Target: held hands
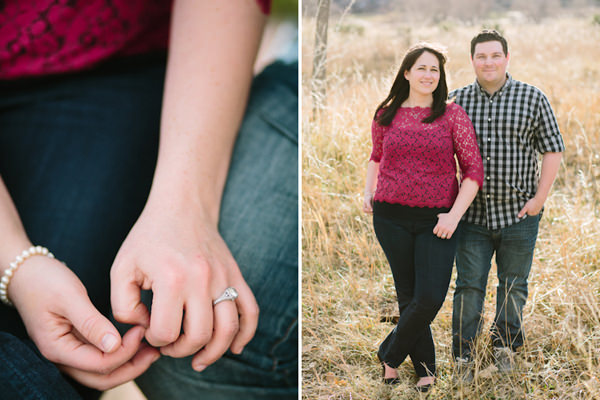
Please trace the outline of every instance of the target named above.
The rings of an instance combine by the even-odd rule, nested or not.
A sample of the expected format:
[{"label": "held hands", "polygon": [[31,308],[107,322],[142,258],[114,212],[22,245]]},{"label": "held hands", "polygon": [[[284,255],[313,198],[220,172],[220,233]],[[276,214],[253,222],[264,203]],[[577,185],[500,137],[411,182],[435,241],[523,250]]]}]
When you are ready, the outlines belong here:
[{"label": "held hands", "polygon": [[117,330],[92,304],[83,285],[74,273],[58,260],[42,256],[36,256],[28,259],[13,276],[9,288],[9,295],[25,324],[29,335],[46,358],[58,365],[61,370],[83,384],[101,390],[105,390],[135,378],[144,372],[160,355],[157,350],[141,343],[145,329],[140,326],[132,328],[121,338]]},{"label": "held hands", "polygon": [[450,239],[456,229],[458,224],[460,221],[460,217],[457,217],[450,213],[441,213],[437,215],[438,221],[432,232],[437,236],[442,239]]},{"label": "held hands", "polygon": [[[258,321],[258,306],[236,263],[216,228],[216,224],[210,223],[192,207],[156,206],[150,200],[119,251],[111,271],[111,300],[114,316],[118,321],[133,324],[142,324],[149,320],[149,326],[145,333],[146,339],[152,346],[159,347],[162,354],[174,357],[185,357],[193,354],[192,367],[199,371],[219,359],[229,347],[233,353],[240,353],[254,335]],[[213,300],[219,297],[227,287],[234,287],[240,295],[235,301],[224,301],[213,307]],[[140,299],[140,289],[153,290],[153,299],[151,315]]]},{"label": "held hands", "polygon": [[528,201],[520,211],[518,214],[518,218],[523,218],[526,214],[530,216],[534,216],[539,214],[543,208],[544,202],[539,200],[535,197],[533,197]]}]

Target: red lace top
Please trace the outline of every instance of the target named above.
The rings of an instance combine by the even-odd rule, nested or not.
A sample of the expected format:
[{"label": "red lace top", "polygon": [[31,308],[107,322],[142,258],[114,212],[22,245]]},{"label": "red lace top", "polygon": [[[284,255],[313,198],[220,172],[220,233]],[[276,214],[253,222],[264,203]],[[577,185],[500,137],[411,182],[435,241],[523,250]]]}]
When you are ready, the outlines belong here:
[{"label": "red lace top", "polygon": [[[0,80],[69,72],[85,69],[109,58],[142,54],[158,51],[163,51],[167,48],[172,0],[0,0]],[[269,13],[271,0],[256,0],[259,7],[265,13]]]},{"label": "red lace top", "polygon": [[458,105],[452,103],[447,106],[445,114],[429,124],[420,121],[430,114],[430,108],[399,108],[390,126],[382,126],[373,120],[372,129],[373,149],[370,160],[380,163],[375,196],[375,201],[399,204],[415,207],[452,207],[458,192],[457,170],[454,155],[456,154],[463,178],[472,178],[481,188],[483,181],[483,166],[474,130],[470,120],[464,110]]}]

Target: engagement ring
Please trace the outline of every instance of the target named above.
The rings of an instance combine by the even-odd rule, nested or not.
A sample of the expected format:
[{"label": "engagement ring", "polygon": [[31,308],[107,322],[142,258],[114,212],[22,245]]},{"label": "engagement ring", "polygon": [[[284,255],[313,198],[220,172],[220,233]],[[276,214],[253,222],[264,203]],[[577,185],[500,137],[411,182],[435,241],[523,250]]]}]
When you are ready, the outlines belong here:
[{"label": "engagement ring", "polygon": [[213,301],[213,305],[217,305],[219,303],[223,301],[229,300],[234,301],[238,297],[238,293],[235,288],[231,287],[228,287],[217,299]]}]

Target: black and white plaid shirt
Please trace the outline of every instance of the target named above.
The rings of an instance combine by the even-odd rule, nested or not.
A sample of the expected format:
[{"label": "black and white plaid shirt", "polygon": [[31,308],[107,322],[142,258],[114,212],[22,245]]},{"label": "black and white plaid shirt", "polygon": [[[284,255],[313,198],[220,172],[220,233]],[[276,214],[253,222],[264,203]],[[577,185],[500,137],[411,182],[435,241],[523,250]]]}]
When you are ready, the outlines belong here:
[{"label": "black and white plaid shirt", "polygon": [[538,153],[555,152],[564,152],[564,145],[555,116],[546,96],[536,87],[513,79],[508,73],[507,80],[501,89],[490,96],[477,82],[451,92],[449,98],[456,97],[455,102],[464,108],[471,119],[477,135],[477,139],[484,165],[484,184],[463,218],[468,222],[485,226],[491,230],[497,230],[520,221],[517,215],[528,200],[534,197],[537,191],[539,176]]}]

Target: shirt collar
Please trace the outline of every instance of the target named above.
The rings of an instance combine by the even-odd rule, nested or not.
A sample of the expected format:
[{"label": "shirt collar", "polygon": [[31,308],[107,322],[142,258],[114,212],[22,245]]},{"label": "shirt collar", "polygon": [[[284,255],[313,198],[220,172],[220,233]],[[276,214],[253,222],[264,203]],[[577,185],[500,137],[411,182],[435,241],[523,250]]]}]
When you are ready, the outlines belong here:
[{"label": "shirt collar", "polygon": [[504,93],[509,89],[513,82],[513,78],[507,71],[506,76],[507,78],[505,82],[502,87],[491,96],[483,89],[476,79],[472,85],[472,90],[473,88],[474,93],[478,93],[486,97],[493,97],[500,96]]}]

